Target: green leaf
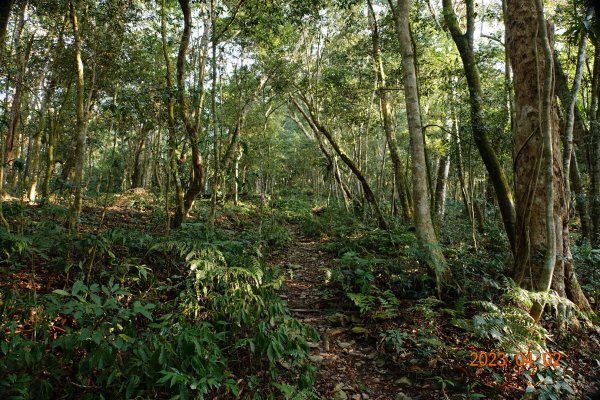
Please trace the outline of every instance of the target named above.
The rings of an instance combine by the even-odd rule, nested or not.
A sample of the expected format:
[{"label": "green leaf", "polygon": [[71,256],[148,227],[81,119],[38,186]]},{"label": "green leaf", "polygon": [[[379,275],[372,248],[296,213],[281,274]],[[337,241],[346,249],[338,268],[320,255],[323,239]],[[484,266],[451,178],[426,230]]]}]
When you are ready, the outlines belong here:
[{"label": "green leaf", "polygon": [[52,292],[54,293],[61,296],[71,296],[69,295],[71,294],[66,291],[61,289],[57,289]]},{"label": "green leaf", "polygon": [[147,308],[142,305],[139,301],[135,301],[133,307],[134,312],[141,314],[147,318],[152,321],[153,319],[150,312],[149,312]]},{"label": "green leaf", "polygon": [[79,280],[77,280],[73,285],[72,289],[71,294],[75,296],[76,295],[83,289],[86,288],[86,287],[83,281]]}]

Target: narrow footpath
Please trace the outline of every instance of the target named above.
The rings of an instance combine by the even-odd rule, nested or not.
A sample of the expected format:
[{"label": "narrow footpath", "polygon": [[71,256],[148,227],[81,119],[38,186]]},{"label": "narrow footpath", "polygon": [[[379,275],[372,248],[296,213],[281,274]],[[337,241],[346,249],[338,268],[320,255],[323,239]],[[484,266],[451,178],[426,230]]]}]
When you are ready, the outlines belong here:
[{"label": "narrow footpath", "polygon": [[329,298],[331,291],[327,289],[326,281],[328,268],[333,261],[331,257],[317,248],[318,242],[303,236],[298,228],[293,226],[292,230],[294,241],[289,248],[270,259],[270,264],[288,271],[285,287],[281,289],[280,295],[287,303],[293,314],[302,322],[313,327],[318,331],[320,339],[319,343],[309,343],[312,349],[311,359],[318,365],[316,388],[323,399],[344,400],[359,400],[363,399],[382,400],[407,400],[412,398],[404,395],[391,374],[384,366],[384,361],[379,358],[373,341],[366,340],[365,332],[360,329],[358,316],[351,311],[340,309],[340,299]]}]

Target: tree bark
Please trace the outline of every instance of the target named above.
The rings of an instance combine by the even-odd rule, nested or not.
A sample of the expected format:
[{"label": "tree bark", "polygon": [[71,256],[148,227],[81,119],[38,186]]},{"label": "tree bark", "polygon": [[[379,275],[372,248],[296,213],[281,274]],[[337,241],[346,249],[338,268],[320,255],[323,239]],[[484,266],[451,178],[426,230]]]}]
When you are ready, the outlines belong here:
[{"label": "tree bark", "polygon": [[402,213],[402,218],[406,221],[411,220],[412,212],[406,196],[406,191],[404,187],[404,182],[402,178],[402,164],[393,123],[393,113],[389,90],[386,86],[385,74],[381,57],[381,52],[379,34],[379,30],[375,14],[370,0],[368,0],[369,14],[372,21],[372,39],[374,68],[376,73],[379,98],[380,98],[380,106],[383,119],[383,124],[394,169],[395,186],[400,202]]},{"label": "tree bark", "polygon": [[72,233],[76,232],[78,229],[83,200],[83,176],[86,150],[87,132],[87,117],[85,107],[85,97],[84,92],[85,88],[84,69],[81,53],[81,41],[79,23],[76,9],[72,0],[70,0],[69,5],[72,26],[74,35],[75,55],[76,89],[76,130],[75,163],[73,204],[72,204],[69,222],[69,228]]},{"label": "tree bark", "polygon": [[[551,95],[554,84],[552,78],[552,58],[553,32],[547,33],[547,24],[543,19],[543,11],[540,0],[514,0],[508,2],[506,23],[509,50],[514,74],[515,106],[516,112],[514,146],[515,187],[517,210],[516,240],[514,272],[515,281],[523,288],[536,291],[546,291],[551,285],[559,294],[566,293],[581,309],[590,310],[589,304],[581,292],[572,268],[572,259],[569,248],[568,221],[563,180],[561,174],[562,161],[560,151],[556,105]],[[538,319],[544,307],[538,304],[531,311],[532,316]]]},{"label": "tree bark", "polygon": [[[173,222],[173,227],[178,228],[187,216],[193,205],[197,196],[202,191],[202,182],[203,168],[201,154],[199,148],[199,135],[196,124],[192,121],[187,100],[185,96],[185,71],[186,55],[190,39],[192,23],[190,4],[189,0],[178,0],[184,17],[184,26],[181,37],[176,66],[177,71],[176,76],[178,92],[178,101],[182,120],[184,124],[192,155],[191,158],[192,169],[190,182],[183,198],[183,208],[179,207],[175,214]],[[204,78],[204,71],[201,71],[201,82]],[[208,33],[204,32],[205,38]]]},{"label": "tree bark", "polygon": [[412,160],[412,181],[414,208],[413,218],[415,223],[417,239],[423,252],[426,256],[428,265],[432,270],[435,277],[438,296],[442,297],[443,289],[448,283],[450,272],[434,229],[431,216],[430,203],[428,198],[427,173],[427,164],[425,154],[424,137],[421,123],[414,50],[412,45],[409,21],[411,0],[398,0],[397,5],[393,5],[393,0],[388,0],[396,23],[396,29],[402,58],[403,78],[405,93],[405,100]]},{"label": "tree bark", "polygon": [[452,37],[461,57],[468,86],[470,98],[470,106],[471,124],[474,140],[494,187],[506,233],[513,253],[515,252],[515,210],[512,192],[505,173],[498,160],[496,153],[492,147],[488,137],[483,105],[483,92],[481,86],[478,68],[475,59],[473,48],[474,21],[475,15],[473,0],[466,0],[467,16],[467,29],[464,35],[461,31],[451,0],[443,0],[444,16]]},{"label": "tree bark", "polygon": [[595,42],[595,51],[593,71],[592,90],[592,99],[590,109],[590,137],[588,151],[587,150],[590,178],[589,198],[590,204],[591,231],[592,247],[600,247],[600,103],[599,99],[600,95],[600,41]]},{"label": "tree bark", "polygon": [[[176,131],[175,122],[175,100],[173,94],[172,70],[167,39],[166,24],[166,0],[161,0],[161,38],[166,70],[166,88],[168,93],[167,112],[167,121],[169,136],[168,135],[169,149],[169,160],[167,164],[167,182],[166,187],[167,215],[169,215],[168,205],[168,201],[170,186],[170,178],[172,173],[174,179],[176,194],[176,210],[175,215],[184,216],[184,196],[181,182],[178,171]],[[171,221],[167,221],[168,228],[171,224]]]}]

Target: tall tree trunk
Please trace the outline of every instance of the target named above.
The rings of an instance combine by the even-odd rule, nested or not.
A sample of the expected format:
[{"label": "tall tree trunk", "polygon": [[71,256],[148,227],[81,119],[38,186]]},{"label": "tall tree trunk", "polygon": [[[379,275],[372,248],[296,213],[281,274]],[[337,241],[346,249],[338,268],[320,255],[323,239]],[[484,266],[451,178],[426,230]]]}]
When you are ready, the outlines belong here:
[{"label": "tall tree trunk", "polygon": [[53,95],[56,86],[56,82],[52,77],[45,92],[40,109],[40,120],[38,129],[32,138],[33,143],[30,160],[29,172],[31,177],[29,181],[28,198],[30,202],[35,202],[37,195],[37,189],[40,173],[39,168],[41,141],[42,137],[46,128],[46,124],[49,117],[48,106]]},{"label": "tall tree trunk", "polygon": [[79,222],[83,199],[83,179],[88,125],[86,111],[84,89],[85,91],[84,68],[81,53],[81,41],[79,23],[76,9],[72,0],[70,0],[69,5],[72,26],[73,30],[75,47],[76,94],[76,140],[74,166],[75,171],[74,176],[74,191],[69,223],[69,228],[72,233],[76,232],[79,226]]},{"label": "tall tree trunk", "polygon": [[341,159],[349,168],[360,183],[366,200],[371,206],[381,229],[387,229],[387,223],[384,218],[376,198],[363,172],[359,169],[357,165],[339,145],[335,140],[331,132],[318,122],[314,111],[310,109],[309,105],[305,100],[305,103],[308,108],[308,112],[304,110],[300,104],[292,97],[292,101],[312,128],[324,136]]},{"label": "tall tree trunk", "polygon": [[[591,243],[592,239],[592,231],[589,212],[587,195],[584,189],[579,170],[575,149],[572,150],[569,173],[574,194],[574,205],[576,210],[579,215],[581,226],[581,233],[583,238]],[[565,109],[570,108],[571,96],[571,92],[568,87],[567,78],[560,62],[555,55],[554,62],[556,84],[555,86],[557,95]],[[582,114],[576,103],[574,103],[572,113],[573,123],[572,138],[574,143],[578,143],[580,148],[588,149],[584,143],[592,139],[586,139],[590,136],[590,132],[587,128],[583,120]],[[564,126],[568,126],[565,122]]]},{"label": "tall tree trunk", "polygon": [[[564,181],[561,176],[562,159],[560,153],[557,116],[552,96],[553,87],[552,72],[553,63],[552,56],[553,34],[547,32],[547,24],[544,20],[541,0],[514,0],[507,3],[507,17],[508,43],[514,75],[515,103],[516,115],[514,145],[515,188],[517,208],[516,246],[514,278],[525,290],[546,291],[551,285],[561,295],[566,295],[582,309],[589,310],[589,305],[581,292],[572,268],[572,260],[569,249],[568,219],[564,194]],[[544,308],[538,303],[530,312],[535,319],[539,318]]]},{"label": "tall tree trunk", "polygon": [[422,128],[417,85],[417,78],[414,59],[415,55],[411,40],[410,26],[409,22],[411,5],[411,0],[398,0],[395,6],[392,0],[388,0],[391,9],[396,23],[396,29],[402,58],[403,76],[406,108],[412,160],[412,181],[414,208],[413,218],[415,223],[417,239],[423,252],[427,258],[427,262],[435,277],[438,296],[441,297],[444,288],[448,283],[450,272],[434,229],[431,216],[430,203],[428,198],[427,175],[427,167],[425,154],[424,137]]},{"label": "tall tree trunk", "polygon": [[[203,167],[201,154],[199,148],[199,137],[198,126],[193,119],[190,113],[188,101],[185,95],[185,72],[186,56],[191,33],[192,23],[190,4],[189,0],[178,0],[184,17],[184,27],[181,37],[177,60],[177,75],[178,101],[182,120],[184,124],[191,151],[191,162],[192,168],[190,181],[183,198],[183,208],[178,208],[174,217],[173,223],[173,227],[178,228],[185,219],[193,206],[196,198],[202,189],[202,183]],[[205,72],[205,63],[202,63],[199,80],[203,83]],[[205,29],[203,41],[207,41],[208,35]],[[203,100],[204,91],[201,89],[200,95]],[[203,56],[206,57],[206,51]]]},{"label": "tall tree trunk", "polygon": [[147,133],[144,127],[142,127],[141,132],[141,137],[134,151],[134,158],[133,169],[131,177],[131,188],[135,188],[142,187],[143,183],[144,167],[142,163],[142,154],[144,151],[146,144],[147,137]]},{"label": "tall tree trunk", "polygon": [[588,154],[588,159],[590,178],[589,198],[590,204],[591,231],[592,247],[600,247],[600,100],[600,40],[595,41],[595,51],[593,71],[592,92],[592,99],[590,109],[590,136]]},{"label": "tall tree trunk", "polygon": [[446,195],[447,191],[448,179],[450,167],[450,156],[447,154],[445,154],[440,157],[437,173],[436,185],[435,194],[435,213],[437,221],[442,221],[444,217],[445,209]]},{"label": "tall tree trunk", "polygon": [[370,0],[368,0],[369,14],[372,21],[372,33],[373,55],[374,66],[376,74],[379,97],[384,129],[389,147],[390,154],[394,168],[395,185],[401,205],[403,220],[410,220],[411,216],[411,211],[405,193],[404,183],[402,177],[402,164],[393,123],[393,111],[390,96],[390,92],[386,86],[385,74],[383,64],[381,57],[381,52],[378,26],[375,13]]},{"label": "tall tree trunk", "polygon": [[[174,91],[172,77],[172,70],[167,39],[166,16],[166,0],[161,0],[161,38],[166,70],[166,82],[168,94],[167,112],[167,116],[169,152],[169,159],[167,163],[167,183],[166,188],[167,210],[167,215],[169,215],[168,205],[168,201],[170,186],[171,173],[175,184],[176,196],[176,210],[175,214],[182,216],[185,214],[184,209],[184,196],[181,182],[178,171],[177,154],[177,146],[175,120],[175,100],[173,94]],[[170,227],[171,223],[168,221],[167,225]]]},{"label": "tall tree trunk", "polygon": [[[581,37],[576,60],[576,69],[573,84],[570,90],[568,102],[565,104],[566,116],[566,123],[564,132],[565,142],[565,147],[563,167],[563,174],[565,190],[565,197],[568,217],[570,208],[571,198],[570,173],[571,160],[573,151],[573,135],[575,119],[575,105],[583,73],[583,67],[585,59],[585,50],[588,34],[587,29],[584,29]],[[586,18],[592,19],[593,7],[588,7]]]},{"label": "tall tree trunk", "polygon": [[513,253],[515,249],[515,210],[512,192],[504,171],[499,162],[496,154],[488,138],[483,105],[483,92],[481,86],[478,68],[475,59],[473,48],[473,38],[475,27],[474,0],[466,0],[467,18],[467,28],[464,35],[461,30],[451,0],[443,0],[444,16],[452,37],[458,49],[462,61],[470,95],[470,106],[471,124],[474,140],[494,187],[506,233]]},{"label": "tall tree trunk", "polygon": [[22,101],[21,100],[24,90],[25,76],[27,69],[27,65],[30,57],[35,36],[33,33],[25,48],[23,53],[17,49],[19,70],[15,80],[17,80],[10,113],[8,131],[6,139],[4,158],[4,165],[11,165],[16,157],[14,156],[15,142],[19,134],[19,129],[21,116],[20,113]]}]

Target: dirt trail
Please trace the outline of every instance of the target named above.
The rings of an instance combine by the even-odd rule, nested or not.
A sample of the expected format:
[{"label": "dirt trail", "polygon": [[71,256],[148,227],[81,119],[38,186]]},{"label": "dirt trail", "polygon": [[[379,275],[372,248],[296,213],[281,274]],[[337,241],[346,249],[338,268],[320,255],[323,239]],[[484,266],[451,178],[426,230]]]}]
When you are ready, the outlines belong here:
[{"label": "dirt trail", "polygon": [[302,236],[298,228],[292,227],[295,240],[287,250],[271,259],[270,263],[290,271],[285,287],[280,291],[280,296],[285,300],[295,316],[305,324],[313,326],[319,333],[320,339],[319,343],[311,343],[312,351],[311,359],[317,364],[318,370],[316,387],[322,398],[337,400],[357,400],[362,399],[385,400],[404,400],[410,398],[403,396],[391,373],[385,368],[372,343],[366,342],[364,333],[360,333],[359,322],[354,316],[356,322],[352,324],[352,311],[340,309],[339,301],[327,298],[328,292],[325,284],[326,270],[333,260],[328,255],[317,249],[318,242]]}]

